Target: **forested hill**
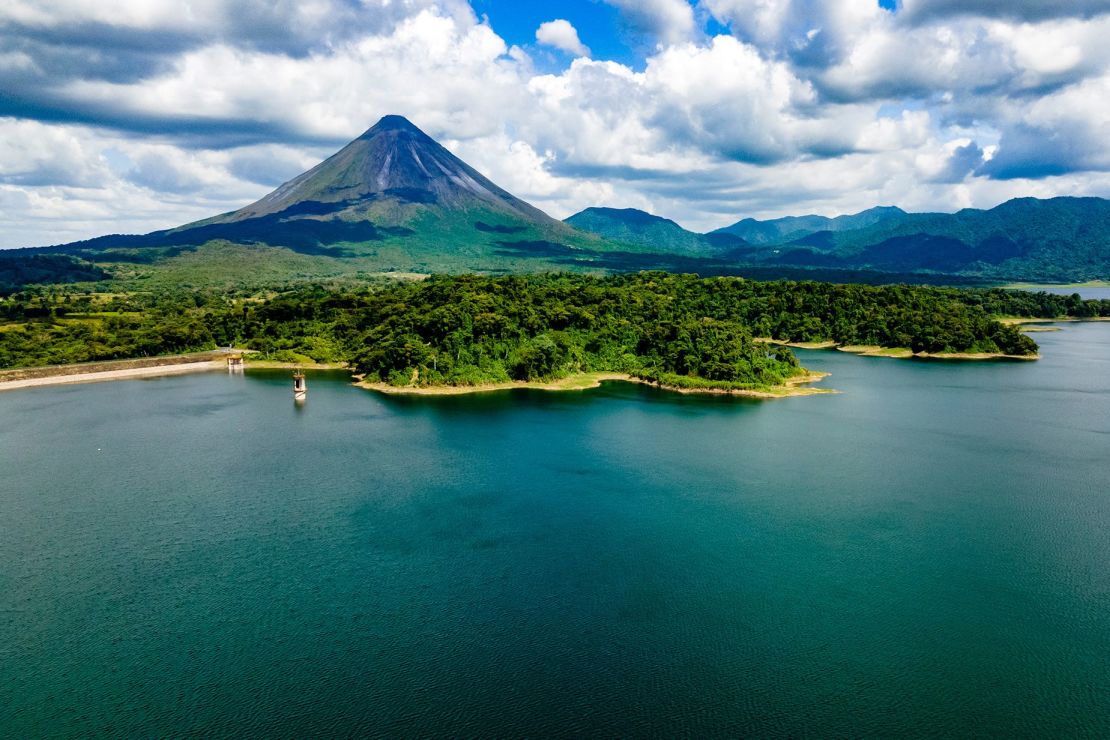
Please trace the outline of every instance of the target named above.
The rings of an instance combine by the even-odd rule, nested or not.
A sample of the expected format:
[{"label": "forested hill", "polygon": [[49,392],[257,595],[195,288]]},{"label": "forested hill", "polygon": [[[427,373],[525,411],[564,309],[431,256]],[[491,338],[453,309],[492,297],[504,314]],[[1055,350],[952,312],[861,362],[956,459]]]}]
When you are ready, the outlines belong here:
[{"label": "forested hill", "polygon": [[69,255],[25,254],[18,250],[0,250],[0,296],[15,291],[25,286],[85,282],[96,282],[110,278],[109,273],[94,264]]},{"label": "forested hill", "polygon": [[384,382],[468,385],[517,379],[552,379],[582,371],[614,371],[681,384],[709,384],[721,387],[773,385],[799,371],[791,352],[755,340],[762,337],[792,342],[831,341],[843,345],[875,345],[931,353],[980,352],[1031,356],[1038,348],[1028,336],[995,320],[993,316],[1110,316],[1110,301],[1084,301],[1074,297],[1006,290],[964,290],[901,286],[838,285],[810,282],[758,282],[734,278],[703,278],[654,272],[600,278],[569,275],[485,277],[477,276],[437,277],[421,282],[350,291],[303,288],[259,300],[231,300],[217,293],[74,295],[51,290],[24,292],[0,300],[0,368],[171,354],[228,345],[245,346],[284,361],[341,362]]},{"label": "forested hill", "polygon": [[645,247],[657,252],[696,256],[716,255],[720,250],[720,245],[738,246],[744,243],[741,239],[727,235],[710,236],[690,232],[673,221],[635,209],[619,209],[591,207],[573,215],[564,221],[579,230],[599,235],[617,242]]},{"label": "forested hill", "polygon": [[851,274],[887,275],[890,283],[917,276],[934,283],[953,277],[991,281],[1074,282],[1110,278],[1110,201],[1099,198],[1062,197],[1049,199],[1017,198],[989,210],[965,209],[955,213],[909,213],[893,207],[874,208],[854,215],[829,218],[818,216],[789,217],[764,221],[746,219],[707,235],[684,230],[676,223],[638,211],[591,208],[567,220],[579,228],[660,254],[675,253],[680,245],[686,255],[706,258],[704,269],[690,263],[685,269],[720,274],[726,265],[764,270],[810,269],[839,272],[845,280],[857,280]]},{"label": "forested hill", "polygon": [[834,232],[816,232],[781,246],[777,263],[885,271],[920,271],[982,276],[986,278],[1074,282],[1110,277],[1110,201],[1099,198],[1024,198],[1009,201],[989,210],[966,209],[953,214],[934,213],[911,214],[885,219],[862,229]]},{"label": "forested hill", "polygon": [[797,216],[790,216],[762,221],[750,218],[745,219],[710,233],[717,235],[730,234],[754,245],[787,243],[814,233],[826,231],[832,233],[862,229],[884,222],[897,221],[909,214],[899,208],[887,206],[873,208],[854,214],[829,217],[815,215]]}]

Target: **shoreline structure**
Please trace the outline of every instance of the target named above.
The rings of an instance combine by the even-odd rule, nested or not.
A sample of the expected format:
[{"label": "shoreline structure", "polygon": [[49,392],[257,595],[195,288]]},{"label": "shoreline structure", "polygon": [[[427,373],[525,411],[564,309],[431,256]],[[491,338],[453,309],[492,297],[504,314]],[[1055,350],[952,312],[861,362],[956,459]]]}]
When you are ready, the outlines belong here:
[{"label": "shoreline structure", "polygon": [[237,351],[216,350],[206,352],[178,355],[103,361],[62,365],[16,368],[0,370],[0,391],[46,386],[126,379],[137,379],[213,370],[223,367],[227,356]]},{"label": "shoreline structure", "polygon": [[[223,349],[183,355],[104,361],[66,365],[45,366],[0,370],[0,391],[50,386],[134,379],[143,379],[193,373],[227,370],[226,359],[228,355],[247,353],[252,351],[235,349],[230,350]],[[334,364],[318,363],[311,364],[268,361],[249,362],[249,367],[256,369],[294,369],[303,367],[312,370],[346,370],[344,366]]]},{"label": "shoreline structure", "polygon": [[41,376],[8,380],[0,375],[0,392],[10,390],[49,386],[78,384],[118,380],[152,378],[199,372],[216,371],[224,367],[220,360],[210,360],[175,364],[147,366],[88,372]]}]

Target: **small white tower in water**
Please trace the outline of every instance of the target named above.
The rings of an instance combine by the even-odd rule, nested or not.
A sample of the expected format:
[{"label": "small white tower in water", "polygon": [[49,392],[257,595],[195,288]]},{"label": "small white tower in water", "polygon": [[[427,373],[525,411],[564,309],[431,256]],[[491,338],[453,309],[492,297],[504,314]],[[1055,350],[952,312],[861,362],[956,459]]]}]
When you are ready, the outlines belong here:
[{"label": "small white tower in water", "polygon": [[305,375],[302,371],[298,370],[293,374],[294,382],[293,396],[295,400],[303,400],[306,398],[307,390]]}]

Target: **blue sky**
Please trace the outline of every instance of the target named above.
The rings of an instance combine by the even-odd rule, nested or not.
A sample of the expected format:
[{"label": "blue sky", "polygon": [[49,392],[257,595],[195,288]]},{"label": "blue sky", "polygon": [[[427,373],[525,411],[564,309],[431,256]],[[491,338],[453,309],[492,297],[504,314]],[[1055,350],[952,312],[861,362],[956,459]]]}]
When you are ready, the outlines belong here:
[{"label": "blue sky", "polygon": [[311,166],[391,112],[405,115],[495,181],[560,218],[591,205],[643,208],[704,231],[750,216],[853,212],[881,204],[921,211],[993,206],[1014,196],[1110,195],[1110,0],[900,0],[897,6],[872,0],[566,0],[558,3],[493,0],[191,0],[185,13],[179,0],[7,0],[0,5],[0,247],[42,245],[116,232],[142,232],[176,225],[240,207]]},{"label": "blue sky", "polygon": [[[540,24],[557,17],[567,20],[576,28],[583,43],[590,48],[595,57],[617,61],[634,67],[643,65],[645,54],[650,53],[654,45],[654,39],[637,31],[624,21],[618,8],[598,0],[563,0],[559,2],[522,2],[518,0],[475,0],[471,4],[478,15],[487,17],[491,25],[508,43],[523,46],[535,46],[535,33]],[[710,14],[704,12],[698,20],[707,34],[727,32],[726,28]],[[877,0],[879,6],[891,10],[896,8],[896,0]],[[698,3],[689,3],[696,10]]]},{"label": "blue sky", "polygon": [[[621,15],[617,8],[594,0],[565,0],[557,4],[557,13],[552,3],[528,2],[515,2],[504,0],[476,0],[472,4],[476,13],[488,18],[490,24],[507,43],[527,47],[539,47],[535,37],[537,28],[543,23],[558,18],[565,19],[575,27],[582,42],[588,46],[595,57],[614,60],[632,66],[643,65],[643,39],[635,36],[621,21]],[[567,54],[558,50],[549,50],[558,58],[550,63],[554,66],[565,64]]]}]

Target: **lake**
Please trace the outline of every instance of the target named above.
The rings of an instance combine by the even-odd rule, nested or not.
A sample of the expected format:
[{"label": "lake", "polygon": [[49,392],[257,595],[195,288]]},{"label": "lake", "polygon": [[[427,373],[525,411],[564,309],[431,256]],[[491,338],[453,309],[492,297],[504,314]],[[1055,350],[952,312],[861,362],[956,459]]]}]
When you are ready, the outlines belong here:
[{"label": "lake", "polygon": [[865,358],[834,352],[798,351],[805,366],[833,373],[823,383],[843,393],[763,402],[677,395],[619,382],[577,394],[525,391],[447,398],[388,398],[349,386],[342,375],[310,374],[307,403],[295,407],[287,373],[210,374],[0,392],[0,736],[540,736],[544,735],[827,736],[903,735],[1110,736],[1110,325],[1091,323],[1035,335],[1045,357],[1040,362],[958,363]]},{"label": "lake", "polygon": [[1069,296],[1074,294],[1078,294],[1084,299],[1089,299],[1110,300],[1110,286],[1068,285],[1045,285],[1041,286],[1023,286],[1019,289],[1035,292],[1045,292],[1053,294]]}]

